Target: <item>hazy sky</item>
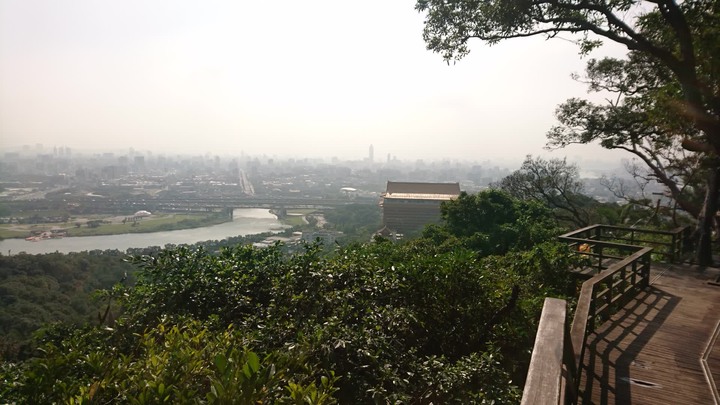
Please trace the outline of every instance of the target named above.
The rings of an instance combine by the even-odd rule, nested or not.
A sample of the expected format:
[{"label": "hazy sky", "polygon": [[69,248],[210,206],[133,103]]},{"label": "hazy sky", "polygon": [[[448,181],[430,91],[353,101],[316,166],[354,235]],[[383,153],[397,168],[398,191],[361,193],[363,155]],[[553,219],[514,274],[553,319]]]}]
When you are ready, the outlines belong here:
[{"label": "hazy sky", "polygon": [[[231,154],[301,155],[319,157],[363,158],[373,143],[377,160],[391,153],[401,159],[521,159],[527,154],[544,154],[545,132],[554,124],[554,108],[569,97],[586,95],[585,86],[570,80],[570,73],[582,71],[586,60],[580,60],[576,46],[566,41],[537,38],[507,41],[492,47],[474,41],[471,54],[456,64],[447,65],[440,56],[426,50],[422,39],[423,17],[414,10],[414,0],[202,1],[110,0],[1,0],[0,5],[0,147],[4,149],[25,144],[101,149],[133,147],[137,150]],[[583,146],[552,155],[589,158],[616,157],[595,146]]]}]

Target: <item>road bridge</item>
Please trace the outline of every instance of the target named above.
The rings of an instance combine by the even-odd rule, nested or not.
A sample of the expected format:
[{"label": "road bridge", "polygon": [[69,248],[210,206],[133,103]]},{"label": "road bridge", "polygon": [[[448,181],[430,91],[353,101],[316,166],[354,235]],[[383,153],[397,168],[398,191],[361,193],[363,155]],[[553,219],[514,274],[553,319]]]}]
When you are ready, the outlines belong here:
[{"label": "road bridge", "polygon": [[305,198],[250,197],[248,198],[170,198],[146,200],[138,203],[145,204],[145,209],[170,212],[181,212],[196,211],[203,212],[226,211],[238,208],[292,209],[325,209],[354,204],[372,205],[377,204],[377,200],[371,199],[339,199]]},{"label": "road bridge", "polygon": [[141,210],[172,212],[221,212],[236,208],[295,209],[323,209],[355,204],[364,205],[377,205],[379,200],[372,198],[321,198],[299,197],[272,197],[268,196],[260,197],[181,197],[159,198],[104,198],[85,196],[73,198],[67,197],[61,199],[42,199],[18,202],[4,202],[11,210],[13,205],[20,205],[23,210],[38,210],[57,209],[58,205],[80,208],[94,212],[117,213],[133,212]]}]

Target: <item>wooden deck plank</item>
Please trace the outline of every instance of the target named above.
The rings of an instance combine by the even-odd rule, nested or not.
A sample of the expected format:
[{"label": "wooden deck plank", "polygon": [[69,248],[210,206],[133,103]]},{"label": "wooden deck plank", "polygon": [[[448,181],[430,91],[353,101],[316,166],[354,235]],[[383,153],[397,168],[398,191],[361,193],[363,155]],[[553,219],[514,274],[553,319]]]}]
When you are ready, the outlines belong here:
[{"label": "wooden deck plank", "polygon": [[[702,359],[720,321],[720,287],[706,283],[720,275],[720,269],[703,269],[691,266],[660,266],[654,264],[651,276],[651,285],[620,311],[588,337],[580,387],[582,404],[714,404],[716,396],[705,375]],[[720,377],[720,344],[712,346],[706,357],[711,376]]]}]

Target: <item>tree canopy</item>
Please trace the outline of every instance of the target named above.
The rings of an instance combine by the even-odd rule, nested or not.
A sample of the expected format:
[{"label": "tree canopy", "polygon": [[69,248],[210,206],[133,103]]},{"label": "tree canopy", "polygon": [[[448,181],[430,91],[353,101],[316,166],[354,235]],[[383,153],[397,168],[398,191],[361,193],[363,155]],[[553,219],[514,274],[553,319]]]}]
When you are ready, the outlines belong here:
[{"label": "tree canopy", "polygon": [[[466,43],[473,37],[492,43],[506,39],[539,35],[554,37],[562,33],[581,34],[577,41],[584,54],[600,45],[602,38],[625,45],[629,50],[639,52],[652,58],[665,67],[675,76],[693,113],[699,118],[700,126],[708,132],[717,131],[718,120],[717,109],[710,111],[706,107],[717,102],[717,90],[702,84],[699,79],[699,66],[709,63],[698,55],[699,49],[718,50],[718,5],[716,1],[704,0],[686,1],[679,4],[672,0],[642,1],[615,0],[611,1],[537,0],[518,1],[512,0],[492,0],[479,2],[472,0],[447,1],[441,0],[418,0],[415,7],[426,14],[424,36],[429,49],[442,54],[448,60],[462,57],[470,51]],[[716,65],[709,70],[718,69]]]},{"label": "tree canopy", "polygon": [[560,232],[558,225],[547,208],[537,201],[525,201],[513,197],[502,191],[490,189],[473,195],[463,192],[455,199],[442,203],[441,210],[442,224],[438,226],[428,226],[419,242],[430,240],[437,245],[449,240],[459,239],[461,245],[479,252],[483,255],[504,254],[513,250],[527,249],[534,245],[554,239]]},{"label": "tree canopy", "polygon": [[[565,245],[548,241],[552,224],[539,204],[520,202],[496,190],[476,196],[465,195],[447,214],[449,228],[443,228],[444,243],[422,238],[398,244],[387,241],[343,247],[327,255],[318,245],[308,245],[303,252],[287,255],[277,245],[263,249],[238,245],[211,254],[201,248],[182,247],[165,249],[155,254],[135,257],[137,284],[132,287],[116,287],[112,292],[122,299],[124,313],[116,321],[78,328],[57,325],[39,335],[37,356],[22,363],[0,363],[0,398],[16,403],[51,403],[55,402],[202,403],[517,403],[544,297],[574,294],[575,284],[567,269],[577,264]],[[474,223],[463,229],[461,219],[484,210],[492,225]],[[470,248],[467,241],[482,233],[483,246],[492,248],[485,251]]]},{"label": "tree canopy", "polygon": [[[424,35],[428,48],[443,55],[446,60],[461,58],[469,52],[468,41],[475,37],[492,44],[505,39],[541,35],[550,38],[567,33],[577,40],[581,53],[588,53],[606,39],[623,45],[630,51],[626,60],[608,58],[588,63],[587,77],[591,90],[614,93],[617,97],[604,107],[583,100],[571,99],[557,110],[562,126],[550,131],[550,146],[562,146],[572,143],[586,143],[599,140],[604,147],[629,150],[646,163],[655,177],[668,187],[670,193],[682,207],[697,216],[700,245],[698,260],[704,264],[710,262],[710,228],[716,212],[720,179],[720,80],[720,1],[692,0],[679,3],[672,0],[638,1],[506,0],[472,1],[418,0],[415,7],[426,14]],[[687,185],[704,175],[704,198],[702,202],[692,201],[687,192]]]},{"label": "tree canopy", "polygon": [[15,360],[29,354],[32,350],[28,343],[33,335],[40,327],[49,323],[60,322],[70,325],[97,322],[98,313],[106,309],[109,301],[92,296],[97,289],[108,289],[121,280],[128,285],[133,284],[135,267],[124,261],[125,255],[118,251],[91,252],[64,254],[56,253],[39,255],[17,254],[10,256],[0,255],[0,360]]},{"label": "tree canopy", "polygon": [[532,199],[543,202],[550,208],[557,219],[566,223],[570,223],[577,227],[584,227],[590,225],[591,215],[588,205],[594,202],[591,198],[584,195],[584,185],[580,180],[577,166],[567,163],[565,159],[552,159],[548,160],[527,156],[520,169],[501,180],[496,186],[514,197],[525,200]]},{"label": "tree canopy", "polygon": [[653,67],[652,75],[642,75],[642,79],[656,78],[662,81],[663,75],[677,84],[678,93],[684,100],[678,107],[716,152],[720,151],[720,91],[717,86],[720,73],[720,65],[717,60],[720,56],[720,6],[717,1],[702,0],[686,1],[679,4],[672,0],[644,1],[607,1],[531,0],[527,1],[501,0],[482,1],[464,0],[449,2],[441,0],[418,0],[415,7],[426,14],[424,35],[428,48],[443,55],[446,60],[461,58],[469,52],[468,41],[475,37],[493,44],[504,39],[542,35],[551,38],[563,33],[577,34],[581,52],[586,53],[600,45],[603,39],[625,45],[637,60],[643,59]]}]

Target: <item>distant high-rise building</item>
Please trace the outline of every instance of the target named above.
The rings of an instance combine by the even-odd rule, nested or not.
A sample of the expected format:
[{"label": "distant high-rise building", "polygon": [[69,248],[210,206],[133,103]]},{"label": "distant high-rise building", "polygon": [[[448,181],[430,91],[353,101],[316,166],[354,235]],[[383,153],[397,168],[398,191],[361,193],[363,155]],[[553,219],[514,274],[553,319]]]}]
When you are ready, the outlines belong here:
[{"label": "distant high-rise building", "polygon": [[369,151],[368,160],[371,162],[373,162],[374,158],[374,148],[372,144],[369,147]]},{"label": "distant high-rise building", "polygon": [[140,169],[144,169],[145,165],[145,161],[144,156],[134,156],[133,161],[134,159],[134,165],[136,170]]}]

